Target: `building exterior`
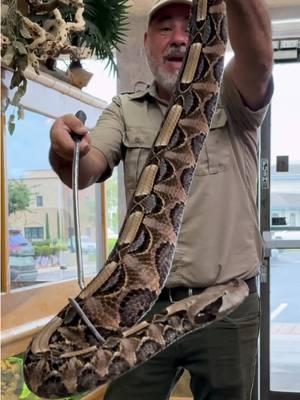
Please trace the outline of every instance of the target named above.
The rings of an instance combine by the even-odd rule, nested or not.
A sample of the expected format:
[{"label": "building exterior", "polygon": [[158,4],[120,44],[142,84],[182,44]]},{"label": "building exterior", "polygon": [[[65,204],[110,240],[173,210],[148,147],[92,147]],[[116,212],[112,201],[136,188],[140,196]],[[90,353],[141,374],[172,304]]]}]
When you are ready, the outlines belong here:
[{"label": "building exterior", "polygon": [[271,172],[271,217],[273,220],[272,226],[276,225],[276,219],[274,225],[274,219],[280,217],[285,218],[285,222],[284,226],[288,228],[296,228],[300,229],[300,162],[298,163],[291,163],[288,172],[276,172],[275,166],[272,167]]},{"label": "building exterior", "polygon": [[[72,190],[62,183],[55,173],[51,170],[37,170],[33,171],[25,171],[21,182],[25,184],[28,188],[30,193],[30,205],[28,209],[11,214],[9,220],[9,228],[18,229],[22,230],[25,237],[30,240],[40,241],[48,239],[68,243],[74,234],[73,207]],[[95,190],[92,186],[79,193],[80,216],[81,234],[88,237],[92,240],[95,240],[95,220],[94,216],[95,204]]]}]

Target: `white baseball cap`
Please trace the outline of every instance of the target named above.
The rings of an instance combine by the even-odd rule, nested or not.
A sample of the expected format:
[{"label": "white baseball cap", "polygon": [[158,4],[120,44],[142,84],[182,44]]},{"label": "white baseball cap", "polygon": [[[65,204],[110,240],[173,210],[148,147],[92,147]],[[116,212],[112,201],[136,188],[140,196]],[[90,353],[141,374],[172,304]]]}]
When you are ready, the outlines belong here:
[{"label": "white baseball cap", "polygon": [[156,0],[150,10],[148,18],[148,22],[150,22],[154,14],[160,9],[168,5],[173,4],[186,4],[191,6],[192,4],[192,0]]}]

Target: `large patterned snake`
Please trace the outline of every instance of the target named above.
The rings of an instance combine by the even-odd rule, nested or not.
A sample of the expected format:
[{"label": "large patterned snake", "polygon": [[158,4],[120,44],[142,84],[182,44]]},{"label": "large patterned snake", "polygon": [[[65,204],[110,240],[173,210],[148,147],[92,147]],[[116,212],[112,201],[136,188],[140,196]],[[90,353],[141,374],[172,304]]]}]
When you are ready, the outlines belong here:
[{"label": "large patterned snake", "polygon": [[24,368],[25,380],[32,391],[41,397],[52,398],[62,397],[91,390],[102,384],[110,381],[147,360],[184,335],[225,316],[241,303],[248,294],[248,287],[244,281],[238,280],[208,288],[201,293],[172,304],[160,314],[154,316],[151,320],[138,323],[155,302],[167,278],[171,266],[184,209],[197,160],[208,132],[217,101],[223,69],[223,60],[227,35],[225,2],[221,0],[193,0],[189,43],[174,95],[140,178],[116,245],[104,267],[85,289],[52,319],[33,340],[26,353]]}]

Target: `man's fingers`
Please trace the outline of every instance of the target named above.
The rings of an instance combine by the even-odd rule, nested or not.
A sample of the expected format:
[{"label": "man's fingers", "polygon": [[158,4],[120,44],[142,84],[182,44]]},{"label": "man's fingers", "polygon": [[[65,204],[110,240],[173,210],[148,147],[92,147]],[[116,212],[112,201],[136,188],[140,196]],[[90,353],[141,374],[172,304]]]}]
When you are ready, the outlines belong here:
[{"label": "man's fingers", "polygon": [[86,154],[87,154],[90,149],[90,143],[91,141],[89,132],[87,132],[83,137],[80,143],[80,155],[82,156]]},{"label": "man's fingers", "polygon": [[90,136],[87,129],[78,118],[71,114],[67,114],[62,117],[58,118],[53,125],[51,129],[51,140],[53,151],[63,158],[71,161],[73,157],[74,147],[74,141],[72,137],[71,138],[72,132],[83,137],[80,144],[80,155],[82,156],[88,153],[90,146]]},{"label": "man's fingers", "polygon": [[80,120],[75,115],[71,114],[66,114],[68,115],[63,116],[63,121],[66,126],[69,131],[70,129],[70,133],[72,132],[77,134],[84,135],[88,133],[88,131],[87,129]]}]

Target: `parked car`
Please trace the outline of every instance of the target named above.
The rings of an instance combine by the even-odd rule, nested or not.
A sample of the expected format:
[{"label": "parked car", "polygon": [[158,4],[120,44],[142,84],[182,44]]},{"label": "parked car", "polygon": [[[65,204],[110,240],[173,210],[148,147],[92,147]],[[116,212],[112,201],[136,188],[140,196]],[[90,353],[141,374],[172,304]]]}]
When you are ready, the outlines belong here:
[{"label": "parked car", "polygon": [[[81,248],[83,253],[95,253],[96,251],[96,244],[95,242],[91,240],[89,236],[82,235],[81,238]],[[71,251],[75,252],[75,236],[72,236],[69,247],[70,247]]]},{"label": "parked car", "polygon": [[10,276],[11,282],[24,282],[36,281],[38,272],[35,263],[34,255],[35,255],[33,246],[29,242],[23,235],[21,230],[17,229],[9,229],[9,258]]},{"label": "parked car", "polygon": [[85,253],[95,253],[96,251],[96,243],[93,241],[87,236],[81,236],[81,242],[82,252]]}]

